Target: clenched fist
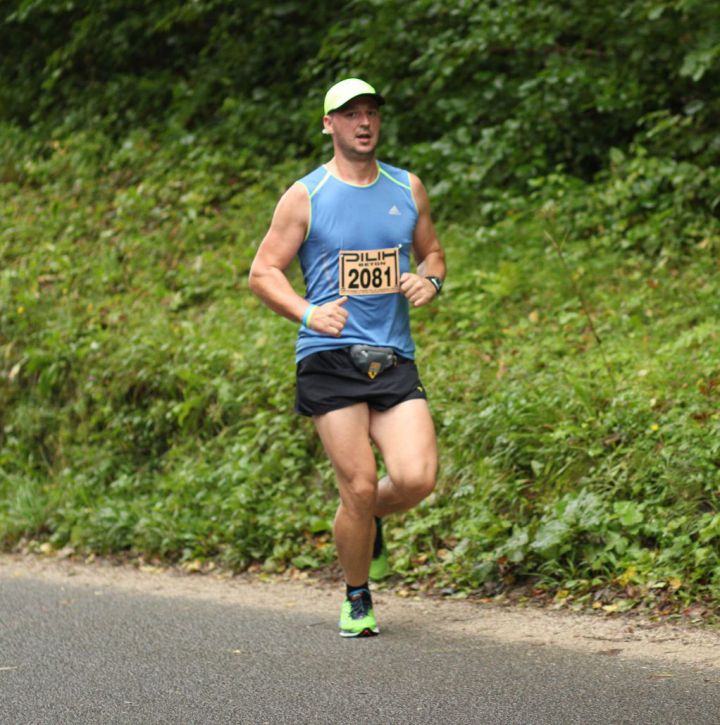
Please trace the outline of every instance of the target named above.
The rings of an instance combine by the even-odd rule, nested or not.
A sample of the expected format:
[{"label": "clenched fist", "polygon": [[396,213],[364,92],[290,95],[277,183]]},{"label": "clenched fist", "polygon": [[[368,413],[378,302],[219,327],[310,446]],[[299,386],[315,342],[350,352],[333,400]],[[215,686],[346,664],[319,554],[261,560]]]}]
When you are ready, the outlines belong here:
[{"label": "clenched fist", "polygon": [[324,334],[339,337],[345,325],[348,318],[348,311],[343,307],[349,298],[345,296],[340,298],[316,307],[311,316],[308,327],[314,331]]},{"label": "clenched fist", "polygon": [[400,278],[400,289],[402,293],[414,307],[419,307],[429,303],[436,296],[437,291],[434,285],[426,278],[413,273],[403,273]]}]

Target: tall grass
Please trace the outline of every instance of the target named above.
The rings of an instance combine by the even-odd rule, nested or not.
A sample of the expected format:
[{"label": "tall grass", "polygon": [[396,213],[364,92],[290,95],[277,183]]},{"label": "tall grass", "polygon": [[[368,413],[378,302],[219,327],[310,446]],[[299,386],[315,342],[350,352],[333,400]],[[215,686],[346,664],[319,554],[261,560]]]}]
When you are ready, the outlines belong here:
[{"label": "tall grass", "polygon": [[[132,552],[175,561],[212,560],[240,570],[257,561],[270,570],[328,565],[335,553],[328,536],[336,498],[332,476],[310,422],[293,414],[293,325],[267,311],[247,292],[246,274],[280,192],[306,170],[301,163],[248,171],[225,149],[158,146],[140,132],[116,147],[101,136],[83,134],[45,143],[7,126],[1,130],[0,239],[0,539],[6,548],[32,539],[83,552]],[[395,569],[411,580],[495,593],[521,582],[578,595],[612,586],[683,599],[720,596],[720,364],[717,359],[719,221],[696,203],[714,189],[718,174],[639,154],[615,159],[613,169],[591,186],[558,175],[534,181],[534,192],[522,199],[499,193],[497,202],[439,229],[449,258],[449,279],[441,299],[413,315],[420,366],[438,428],[442,461],[439,488],[418,510],[388,522]]]}]

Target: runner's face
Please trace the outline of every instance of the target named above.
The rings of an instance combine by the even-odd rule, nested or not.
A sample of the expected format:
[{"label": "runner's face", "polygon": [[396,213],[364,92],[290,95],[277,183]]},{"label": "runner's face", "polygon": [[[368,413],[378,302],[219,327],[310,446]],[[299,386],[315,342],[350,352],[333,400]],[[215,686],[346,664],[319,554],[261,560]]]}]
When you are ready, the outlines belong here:
[{"label": "runner's face", "polygon": [[336,148],[349,158],[362,159],[372,158],[379,140],[380,124],[380,114],[377,102],[374,98],[361,96],[351,101],[340,109],[324,117],[325,129],[332,134]]}]

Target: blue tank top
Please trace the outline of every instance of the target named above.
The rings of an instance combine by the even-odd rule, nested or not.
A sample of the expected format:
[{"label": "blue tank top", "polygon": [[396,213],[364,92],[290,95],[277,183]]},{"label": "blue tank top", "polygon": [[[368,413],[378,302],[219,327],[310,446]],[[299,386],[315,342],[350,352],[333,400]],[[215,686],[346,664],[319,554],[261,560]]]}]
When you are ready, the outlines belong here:
[{"label": "blue tank top", "polygon": [[[310,216],[307,235],[298,252],[306,288],[305,298],[314,305],[321,305],[340,297],[339,255],[341,251],[363,251],[398,248],[401,273],[410,271],[410,253],[418,214],[411,190],[408,172],[379,162],[377,179],[364,187],[342,181],[322,166],[299,180],[310,196]],[[298,362],[311,353],[345,347],[359,343],[392,348],[402,356],[414,359],[415,347],[410,332],[410,318],[408,300],[400,293],[349,296],[345,308],[348,312],[348,320],[340,337],[332,337],[301,327],[298,336],[295,358]]]},{"label": "blue tank top", "polygon": [[[307,189],[310,200],[310,216],[307,234],[298,254],[306,286],[305,298],[313,304],[320,305],[340,297],[339,252],[353,250],[372,250],[397,248],[399,252],[400,274],[410,271],[410,255],[418,213],[411,189],[409,172],[378,162],[378,177],[368,186],[350,184],[334,176],[323,165],[298,181]],[[351,295],[344,306],[348,313],[348,319],[340,337],[336,338],[301,327],[296,346],[296,362],[317,351],[334,349],[360,343],[394,348],[400,355],[413,359],[415,347],[410,332],[409,303],[401,293]]]}]

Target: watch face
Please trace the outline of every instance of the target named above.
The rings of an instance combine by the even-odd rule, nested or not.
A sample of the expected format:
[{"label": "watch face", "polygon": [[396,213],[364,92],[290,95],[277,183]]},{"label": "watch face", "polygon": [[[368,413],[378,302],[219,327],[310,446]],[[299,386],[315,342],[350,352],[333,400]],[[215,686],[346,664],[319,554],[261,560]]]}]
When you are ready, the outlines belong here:
[{"label": "watch face", "polygon": [[427,279],[433,284],[436,289],[438,294],[439,294],[442,288],[443,283],[442,279],[436,276],[428,276]]}]

